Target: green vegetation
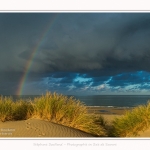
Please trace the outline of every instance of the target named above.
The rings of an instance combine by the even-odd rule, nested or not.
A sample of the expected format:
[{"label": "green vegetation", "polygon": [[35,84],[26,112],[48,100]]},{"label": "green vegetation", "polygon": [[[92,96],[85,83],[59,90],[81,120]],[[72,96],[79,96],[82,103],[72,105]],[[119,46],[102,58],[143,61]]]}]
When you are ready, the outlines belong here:
[{"label": "green vegetation", "polygon": [[92,134],[100,136],[104,136],[104,132],[103,128],[99,125],[96,124],[93,115],[89,115],[87,111],[87,107],[82,103],[78,100],[74,99],[73,97],[69,97],[55,93],[52,94],[48,92],[44,95],[40,97],[35,98],[32,104],[34,110],[32,116],[36,118],[40,118],[46,120],[51,121],[55,123],[61,124],[66,126],[75,128]]},{"label": "green vegetation", "polygon": [[12,120],[12,106],[13,102],[11,98],[9,97],[2,97],[1,95],[0,100],[0,119],[1,121]]},{"label": "green vegetation", "polygon": [[145,105],[141,105],[135,108],[130,112],[125,112],[127,113],[120,118],[117,118],[113,121],[112,126],[111,135],[117,137],[133,137],[138,136],[139,131],[143,131],[147,129],[150,125],[150,102],[149,102]]},{"label": "green vegetation", "polygon": [[105,128],[103,127],[104,121],[101,117],[101,119],[93,114],[89,114],[85,105],[78,100],[74,99],[73,97],[69,97],[55,93],[51,94],[52,93],[48,92],[44,95],[40,97],[34,98],[35,99],[31,101],[23,100],[18,100],[14,102],[11,97],[0,97],[0,119],[1,121],[20,120],[24,120],[30,118],[38,118],[56,123],[81,130],[92,134],[96,136],[106,136]]},{"label": "green vegetation", "polygon": [[1,96],[0,99],[0,120],[4,122],[4,121],[15,120],[20,120],[29,119],[27,118],[31,117],[32,111],[33,113],[33,108],[30,102],[22,100],[19,100],[15,102],[13,100],[11,97],[5,97]]},{"label": "green vegetation", "polygon": [[111,124],[108,124],[104,118],[100,115],[88,113],[88,109],[81,101],[77,100],[72,97],[68,97],[60,94],[47,92],[45,95],[38,97],[34,98],[34,100],[24,100],[22,99],[14,101],[11,97],[6,97],[0,96],[0,121],[25,120],[31,118],[37,118],[49,121],[60,124],[66,126],[78,129],[97,136],[106,137],[131,137],[138,136],[139,131],[143,131],[147,129],[150,125],[150,101],[145,105],[138,106],[131,111],[126,112],[126,114],[119,118],[115,118]]}]

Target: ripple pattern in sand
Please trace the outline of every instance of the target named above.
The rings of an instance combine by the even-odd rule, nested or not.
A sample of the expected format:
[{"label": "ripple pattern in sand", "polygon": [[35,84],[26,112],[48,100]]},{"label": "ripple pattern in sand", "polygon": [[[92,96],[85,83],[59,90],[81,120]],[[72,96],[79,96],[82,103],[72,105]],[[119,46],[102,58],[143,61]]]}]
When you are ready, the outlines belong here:
[{"label": "ripple pattern in sand", "polygon": [[57,124],[42,120],[36,119],[28,119],[30,120],[20,121],[14,121],[4,122],[0,122],[0,137],[93,137],[93,136],[89,134],[76,129],[75,129],[61,125]]}]

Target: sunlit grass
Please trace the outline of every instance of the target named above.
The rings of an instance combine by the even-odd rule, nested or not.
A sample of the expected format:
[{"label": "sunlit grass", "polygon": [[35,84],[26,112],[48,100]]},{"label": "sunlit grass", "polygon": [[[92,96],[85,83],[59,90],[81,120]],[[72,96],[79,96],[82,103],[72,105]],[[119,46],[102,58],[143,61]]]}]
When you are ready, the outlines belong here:
[{"label": "sunlit grass", "polygon": [[15,120],[22,120],[27,119],[32,116],[31,115],[33,110],[33,108],[30,102],[23,100],[19,100],[15,102],[13,100],[11,97],[5,97],[1,96],[0,99],[0,120],[4,122],[4,121]]},{"label": "sunlit grass", "polygon": [[15,101],[10,97],[6,97],[0,96],[0,121],[5,122],[3,121],[18,120],[25,120],[31,118],[37,118],[49,121],[77,129],[90,133],[96,136],[120,137],[131,137],[138,136],[139,131],[143,131],[150,127],[150,101],[145,105],[138,106],[131,111],[126,112],[126,114],[121,117],[114,119],[111,125],[108,125],[106,121],[103,116],[92,113],[88,113],[88,109],[86,105],[80,101],[75,99],[74,97],[68,97],[60,94],[47,92],[45,95],[35,98],[31,101],[32,100],[28,100],[20,99]]},{"label": "sunlit grass", "polygon": [[13,120],[23,120],[28,119],[32,116],[33,110],[33,106],[32,106],[30,101],[20,100],[16,101],[14,104],[13,102],[12,108],[12,112]]},{"label": "sunlit grass", "polygon": [[138,136],[139,132],[139,131],[143,131],[150,127],[150,102],[149,102],[145,105],[141,105],[135,108],[130,112],[131,111],[125,112],[127,113],[120,118],[116,118],[113,122],[112,126],[113,126],[111,134],[116,137],[133,137]]},{"label": "sunlit grass", "polygon": [[11,97],[6,97],[0,96],[0,119],[1,121],[12,120],[12,108],[13,102]]},{"label": "sunlit grass", "polygon": [[80,101],[73,98],[74,97],[68,97],[60,94],[54,93],[52,94],[48,92],[44,95],[40,97],[35,98],[32,104],[34,109],[33,116],[33,117],[40,118],[50,121],[60,124],[70,127],[82,130],[83,131],[94,134],[95,135],[104,135],[104,133],[103,128],[95,123],[95,117],[94,119],[93,115],[89,115],[87,111],[87,107],[81,102]]},{"label": "sunlit grass", "polygon": [[96,136],[106,136],[106,133],[103,125],[104,121],[105,120],[101,119],[93,114],[89,114],[86,105],[78,100],[72,97],[68,97],[60,94],[47,92],[45,95],[35,98],[31,101],[23,100],[19,100],[13,101],[11,97],[1,97],[0,100],[0,120],[2,121],[17,120],[23,120],[31,118],[38,118],[56,123],[66,126],[81,130],[92,134]]}]

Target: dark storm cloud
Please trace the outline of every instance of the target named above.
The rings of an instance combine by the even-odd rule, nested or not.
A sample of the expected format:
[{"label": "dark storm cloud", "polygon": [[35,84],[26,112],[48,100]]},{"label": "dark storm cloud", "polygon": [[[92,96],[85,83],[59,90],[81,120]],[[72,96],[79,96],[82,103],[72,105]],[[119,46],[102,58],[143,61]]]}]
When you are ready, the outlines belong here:
[{"label": "dark storm cloud", "polygon": [[[33,67],[31,71],[44,72],[62,71],[83,72],[81,71],[100,70],[105,74],[117,72],[137,70],[149,70],[146,64],[149,63],[150,52],[149,48],[150,48],[149,42],[150,38],[150,15],[146,14],[118,13],[105,13],[88,14],[59,14],[51,29],[45,38],[40,46],[37,54],[34,60]],[[2,49],[7,48],[7,52],[2,51],[1,53],[9,58],[8,54],[12,52],[14,56],[12,58],[14,65],[11,63],[13,69],[20,71],[22,71],[24,67],[25,63],[29,58],[31,54],[33,48],[36,44],[36,41],[45,28],[52,15],[53,14],[44,14],[1,14],[2,16],[3,23],[1,23],[1,31],[3,36]],[[7,62],[9,67],[11,65]],[[0,67],[6,70],[6,68]]]},{"label": "dark storm cloud", "polygon": [[[47,40],[40,48],[39,53],[35,59],[36,64],[35,62],[34,66],[40,71],[63,71],[82,72],[87,71],[100,70],[100,74],[104,75],[117,73],[122,72],[130,71],[145,70],[149,71],[148,63],[150,63],[150,52],[149,48],[150,48],[149,42],[150,38],[150,30],[149,26],[150,22],[150,14],[61,14],[55,25],[54,25],[50,35],[48,35]],[[40,63],[40,68],[35,65]],[[53,49],[49,43],[53,43]],[[24,58],[26,52],[23,52]],[[28,55],[30,54],[28,50]]]},{"label": "dark storm cloud", "polygon": [[61,78],[68,77],[75,78],[77,75],[77,73],[63,72],[54,72],[56,73],[51,73],[51,77],[56,78]]},{"label": "dark storm cloud", "polygon": [[[47,78],[47,83],[54,83],[54,80],[57,86],[66,88],[71,85],[75,86],[71,88],[86,88],[91,86],[95,87],[100,86],[99,89],[106,89],[101,85],[105,84],[116,87],[119,86],[125,86],[129,84],[150,82],[148,76],[144,73],[145,79],[144,79],[137,75],[131,75],[130,72],[134,72],[142,70],[149,72],[150,68],[148,64],[150,64],[150,13],[61,13],[57,15],[50,13],[0,13],[0,72],[0,76],[1,86],[4,86],[4,81],[7,81],[15,89],[14,83],[19,83],[25,69],[25,67],[34,49],[38,45],[38,49],[33,61],[27,80],[29,82],[33,81],[37,82]],[[38,42],[41,36],[46,30],[47,26],[56,15],[56,17],[52,23],[50,28],[40,43]],[[82,81],[75,80],[78,76],[87,79],[81,82]],[[121,73],[123,75],[116,76]],[[62,87],[58,83],[62,83]],[[87,80],[91,78],[92,80]],[[51,88],[52,86],[48,84]]]},{"label": "dark storm cloud", "polygon": [[[45,24],[47,24],[52,16],[50,13],[49,15],[45,14],[44,16],[40,14],[36,14],[18,13],[1,13],[0,16],[1,16],[0,27],[0,43],[1,41],[0,48],[0,61],[1,59],[0,67],[0,71],[8,71],[11,69],[15,71],[21,72],[24,71],[25,65],[27,60],[28,59],[32,52],[33,47],[38,39],[40,35],[44,27],[45,29]],[[25,51],[29,51],[31,53],[30,54],[25,56],[27,59],[24,60],[18,56]]]}]

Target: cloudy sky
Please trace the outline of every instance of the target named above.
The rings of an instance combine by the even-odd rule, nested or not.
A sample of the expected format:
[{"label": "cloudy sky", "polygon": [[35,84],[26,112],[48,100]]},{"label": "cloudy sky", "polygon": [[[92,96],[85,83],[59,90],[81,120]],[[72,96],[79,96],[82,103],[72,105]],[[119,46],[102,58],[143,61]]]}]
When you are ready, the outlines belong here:
[{"label": "cloudy sky", "polygon": [[82,95],[109,94],[150,94],[150,13],[94,13],[89,13],[0,13],[0,94],[3,95],[18,94],[20,90],[20,94],[43,94],[47,91],[56,92],[64,94]]}]

